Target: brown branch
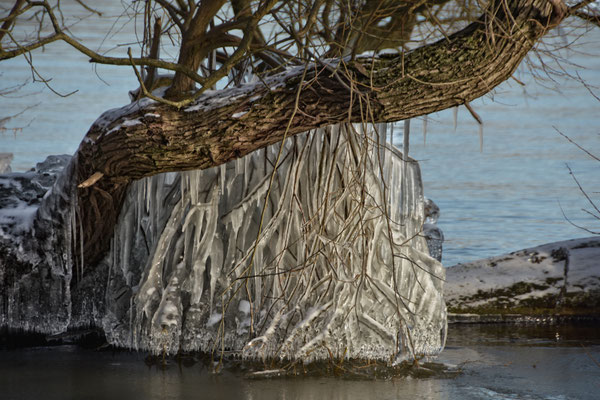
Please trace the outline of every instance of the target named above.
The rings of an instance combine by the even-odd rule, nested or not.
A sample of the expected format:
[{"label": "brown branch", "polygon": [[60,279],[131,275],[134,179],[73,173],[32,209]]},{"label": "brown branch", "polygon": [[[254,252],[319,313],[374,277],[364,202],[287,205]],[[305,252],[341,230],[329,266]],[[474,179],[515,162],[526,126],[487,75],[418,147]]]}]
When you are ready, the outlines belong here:
[{"label": "brown branch", "polygon": [[[182,42],[177,63],[192,71],[197,71],[205,57],[208,55],[199,45],[211,21],[224,4],[226,0],[203,0],[190,19],[191,11],[186,19],[182,33]],[[175,75],[171,89],[167,92],[167,96],[172,99],[181,98],[182,94],[188,94],[195,90],[195,82],[188,76],[178,71]],[[207,85],[203,84],[204,88],[212,85]]]},{"label": "brown branch", "polygon": [[79,4],[85,9],[90,12],[95,14],[101,17],[102,15],[102,13],[92,8],[87,5],[81,0],[74,0]]},{"label": "brown branch", "polygon": [[[29,5],[43,7],[51,20],[55,33],[33,43],[26,45],[17,44],[18,48],[10,51],[3,51],[0,47],[0,61],[16,57],[56,41],[62,40],[70,45],[80,52],[90,57],[90,62],[103,64],[129,66],[132,60],[128,58],[120,58],[103,56],[93,51],[65,33],[61,28],[55,15],[51,7],[47,1],[38,2],[30,1]],[[152,67],[165,69],[181,73],[198,83],[202,84],[204,80],[196,71],[188,68],[183,65],[150,58],[132,58],[135,65]]]},{"label": "brown branch", "polygon": [[179,10],[166,0],[155,0],[158,4],[166,10],[169,15],[171,19],[178,27],[182,32],[184,29],[184,25],[181,19],[182,14],[182,10]]},{"label": "brown branch", "polygon": [[[227,61],[223,63],[219,69],[214,72],[202,82],[203,87],[196,91],[190,96],[178,102],[178,107],[182,107],[191,103],[197,99],[207,90],[217,83],[221,79],[226,76],[230,71],[246,54],[250,47],[254,31],[258,23],[271,9],[277,2],[277,0],[268,0],[255,12],[249,20],[244,31],[244,35],[239,45]],[[166,94],[167,98],[180,98],[182,93],[187,92],[187,86],[180,87],[175,80],[173,84]],[[182,53],[184,51],[182,46]]]},{"label": "brown branch", "polygon": [[20,9],[24,5],[25,0],[17,0],[14,5],[9,14],[4,20],[2,25],[0,28],[0,52],[2,48],[1,42],[4,36],[11,28],[18,15],[25,11]]},{"label": "brown branch", "polygon": [[[90,62],[102,64],[113,65],[129,66],[131,61],[127,58],[120,58],[103,56],[93,51],[61,31],[61,32],[48,36],[37,42],[27,45],[20,45],[18,49],[10,51],[0,51],[0,61],[7,59],[13,58],[41,47],[56,41],[62,40],[70,45],[82,53],[90,57]],[[149,66],[179,72],[189,77],[195,81],[202,84],[205,79],[197,73],[179,64],[148,58],[132,58],[135,65],[142,66]]]},{"label": "brown branch", "polygon": [[594,24],[599,27],[600,27],[600,16],[579,11],[577,11],[571,14],[571,15],[575,16],[579,18]]},{"label": "brown branch", "polygon": [[595,209],[599,216],[600,214],[600,210],[598,207],[585,191],[573,172],[569,165],[567,164],[566,166],[569,171],[570,174],[577,185],[580,191],[584,196],[587,200],[590,205]]},{"label": "brown branch", "polygon": [[570,14],[572,14],[576,12],[582,8],[587,6],[596,1],[597,0],[584,0],[568,8],[569,15]]},{"label": "brown branch", "polygon": [[[156,18],[153,29],[153,33],[151,46],[149,56],[149,58],[154,59],[159,59],[159,50],[161,34],[162,22],[160,18]],[[156,71],[156,67],[150,66],[147,72],[145,83],[144,81],[146,87],[152,87],[155,79]],[[128,55],[131,57],[131,54]]]},{"label": "brown branch", "polygon": [[584,148],[574,141],[569,137],[563,133],[558,129],[555,127],[553,127],[557,132],[571,143],[577,147],[584,152],[593,159],[600,162],[600,158],[596,156]]}]

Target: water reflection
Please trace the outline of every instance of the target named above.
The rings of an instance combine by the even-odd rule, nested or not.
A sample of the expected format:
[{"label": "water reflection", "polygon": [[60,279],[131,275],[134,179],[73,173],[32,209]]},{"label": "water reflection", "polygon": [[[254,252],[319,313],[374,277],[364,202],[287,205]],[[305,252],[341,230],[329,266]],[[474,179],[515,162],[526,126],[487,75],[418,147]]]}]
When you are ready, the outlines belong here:
[{"label": "water reflection", "polygon": [[0,399],[124,399],[128,400],[181,399],[308,399],[340,400],[345,399],[541,399],[594,399],[600,384],[600,368],[593,360],[600,361],[600,328],[596,325],[547,326],[491,325],[455,325],[450,328],[448,346],[437,361],[458,367],[462,372],[457,378],[398,378],[387,380],[353,380],[337,378],[301,378],[249,379],[242,373],[225,372],[213,375],[201,362],[185,368],[174,363],[163,369],[144,363],[145,354],[122,352],[99,352],[68,346],[24,349],[0,352]]}]

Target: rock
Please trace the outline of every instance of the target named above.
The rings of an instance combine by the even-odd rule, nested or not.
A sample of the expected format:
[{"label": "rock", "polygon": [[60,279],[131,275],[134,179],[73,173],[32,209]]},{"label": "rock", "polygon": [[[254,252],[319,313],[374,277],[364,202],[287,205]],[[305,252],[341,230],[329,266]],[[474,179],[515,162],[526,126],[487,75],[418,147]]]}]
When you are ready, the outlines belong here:
[{"label": "rock", "polygon": [[[502,320],[517,320],[525,315],[538,317],[546,315],[559,316],[600,316],[600,237],[591,237],[547,244],[515,252],[505,255],[454,266],[447,269],[446,273],[447,279],[444,296],[450,313],[459,314],[451,318],[458,322],[488,322],[502,314]],[[478,314],[477,318],[463,314]],[[505,318],[510,313],[512,318]],[[489,315],[482,320],[484,314]]]}]

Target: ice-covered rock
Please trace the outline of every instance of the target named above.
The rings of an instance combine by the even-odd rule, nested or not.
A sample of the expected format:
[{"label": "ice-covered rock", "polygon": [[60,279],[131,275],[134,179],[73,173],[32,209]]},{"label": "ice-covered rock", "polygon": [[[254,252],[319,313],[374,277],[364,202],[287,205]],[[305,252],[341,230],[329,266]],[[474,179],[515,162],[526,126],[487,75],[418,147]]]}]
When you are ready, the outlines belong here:
[{"label": "ice-covered rock", "polygon": [[[57,207],[51,207],[48,203],[48,195],[57,179],[59,188],[70,188],[61,178],[63,169],[69,162],[71,155],[49,156],[49,157],[30,171],[23,173],[11,173],[0,176],[0,325],[34,332],[57,333],[64,332],[69,325],[71,312],[70,281],[72,267],[71,256],[72,244],[71,240],[72,224],[64,224],[65,216],[69,222],[74,208],[64,201]],[[56,215],[48,215],[40,209],[53,209]]]},{"label": "ice-covered rock", "polygon": [[454,266],[447,269],[445,291],[445,298],[450,311],[455,313],[549,315],[600,315],[600,236],[585,238],[547,244],[518,251],[505,255]]}]

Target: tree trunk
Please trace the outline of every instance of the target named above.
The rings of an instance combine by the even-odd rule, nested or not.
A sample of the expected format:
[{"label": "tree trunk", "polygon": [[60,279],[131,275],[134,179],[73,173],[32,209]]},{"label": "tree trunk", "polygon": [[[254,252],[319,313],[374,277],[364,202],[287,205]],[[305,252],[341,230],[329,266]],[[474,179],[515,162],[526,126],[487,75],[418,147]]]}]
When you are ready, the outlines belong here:
[{"label": "tree trunk", "polygon": [[[348,72],[344,75],[332,73],[333,68],[324,66],[297,67],[267,78],[262,82],[205,94],[193,105],[180,110],[145,99],[106,113],[93,124],[80,146],[73,161],[71,184],[80,186],[77,192],[77,204],[84,244],[83,255],[76,249],[79,260],[83,256],[86,265],[96,263],[107,248],[128,184],[134,180],[163,172],[210,168],[237,158],[298,133],[344,121],[392,122],[427,114],[466,103],[485,94],[510,77],[521,61],[548,29],[564,18],[564,9],[543,0],[499,0],[491,3],[486,13],[478,20],[455,34],[436,43],[402,54],[342,62],[337,69]],[[53,196],[69,196],[54,190],[45,203],[54,204]],[[327,61],[329,66],[338,63]]]}]

